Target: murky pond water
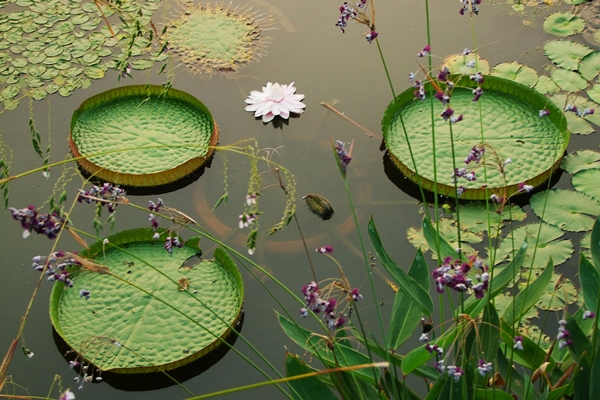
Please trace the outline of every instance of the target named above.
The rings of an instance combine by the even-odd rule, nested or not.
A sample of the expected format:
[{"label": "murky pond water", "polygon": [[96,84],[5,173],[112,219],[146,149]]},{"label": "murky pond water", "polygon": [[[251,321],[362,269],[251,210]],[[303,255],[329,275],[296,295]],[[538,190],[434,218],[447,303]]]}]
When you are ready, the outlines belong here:
[{"label": "murky pond water", "polygon": [[[272,158],[294,173],[298,218],[309,250],[325,245],[334,246],[336,257],[353,286],[361,288],[366,300],[360,304],[372,330],[377,331],[374,304],[381,302],[384,321],[389,314],[394,293],[376,276],[377,298],[370,291],[349,204],[331,149],[330,139],[355,142],[347,176],[363,238],[371,213],[392,258],[406,267],[416,251],[406,240],[407,228],[421,224],[420,203],[400,188],[404,183],[381,149],[381,118],[392,96],[375,43],[369,45],[362,36],[365,26],[350,24],[343,35],[335,25],[340,4],[333,2],[271,0],[267,3],[252,3],[253,9],[274,16],[267,52],[259,61],[225,74],[192,76],[175,58],[173,87],[190,93],[206,104],[220,128],[220,145],[235,144],[248,139],[256,140],[260,149],[277,149]],[[238,227],[238,215],[242,212],[249,175],[248,158],[218,150],[211,165],[198,180],[181,189],[160,195],[166,204],[190,215],[218,238],[242,252],[246,237]],[[70,97],[48,96],[48,100],[33,102],[30,112],[27,101],[0,115],[0,134],[13,155],[12,174],[35,168],[40,162],[31,145],[28,123],[31,111],[44,140],[50,129],[53,161],[59,161],[68,154],[67,140],[72,113],[85,98],[122,84],[164,83],[155,71],[133,71],[133,78],[117,79],[117,73],[110,73],[87,89],[75,91]],[[543,43],[553,38],[542,30],[543,17],[551,12],[550,6],[528,7],[526,17],[513,12],[510,6],[485,2],[473,23],[478,51],[492,66],[505,61],[517,61],[540,70],[550,61],[543,55]],[[6,212],[2,217],[0,236],[2,247],[0,290],[3,307],[0,313],[0,349],[6,349],[15,335],[39,275],[29,267],[33,256],[49,252],[53,243],[36,234],[23,241],[19,224]],[[45,395],[57,374],[62,377],[62,387],[76,388],[75,377],[54,341],[48,311],[49,283],[43,283],[34,303],[23,336],[26,347],[36,354],[29,360],[17,351],[9,370],[12,380],[25,390],[13,387],[17,394]],[[265,229],[279,221],[286,199],[271,175],[263,174],[265,189],[260,199],[261,229],[253,259],[300,295],[300,287],[312,279],[298,230],[293,225],[267,238]],[[424,2],[376,0],[378,37],[397,93],[410,86],[406,76],[419,68],[416,55],[427,42]],[[242,334],[282,372],[286,348],[302,354],[278,325],[274,310],[280,310],[262,285],[272,290],[293,313],[299,306],[269,279],[256,280],[247,270],[242,270],[246,291],[244,307],[245,315]],[[298,92],[305,95],[306,112],[279,124],[264,124],[244,110],[246,96],[269,82],[294,83]],[[470,18],[458,15],[459,2],[430,1],[433,62],[474,46]],[[195,395],[263,381],[264,377],[231,351],[208,370],[183,382]],[[40,173],[11,182],[9,206],[20,208],[32,204],[40,206],[46,201],[63,169],[54,168],[48,181]],[[89,384],[76,393],[78,399],[169,399],[189,397],[178,386],[143,392],[122,390],[103,383]],[[311,192],[330,199],[336,211],[328,222],[314,217],[304,205],[300,197]],[[147,215],[122,206],[117,209],[115,231],[147,225]],[[70,218],[78,228],[92,232],[93,207],[77,203]],[[282,395],[272,386],[231,395],[231,398],[278,398]],[[324,278],[338,275],[330,260],[311,254],[318,276]],[[71,201],[82,181],[72,168],[65,173],[66,187]],[[372,137],[319,103],[327,102],[377,135]],[[598,140],[592,137],[573,137],[570,149],[595,148]],[[211,209],[224,192],[224,166],[226,161],[229,201],[212,213]],[[239,339],[235,347],[264,368],[263,362]],[[74,251],[82,246],[65,235],[58,248]],[[165,4],[158,14],[168,19],[175,16],[175,5]],[[131,196],[130,200],[144,206],[158,196]],[[216,245],[202,241],[203,254],[212,254]],[[559,180],[557,187],[570,186],[568,179]],[[233,0],[232,5],[246,6],[245,1]],[[572,259],[563,269],[575,268]],[[417,337],[407,345],[416,346]]]}]

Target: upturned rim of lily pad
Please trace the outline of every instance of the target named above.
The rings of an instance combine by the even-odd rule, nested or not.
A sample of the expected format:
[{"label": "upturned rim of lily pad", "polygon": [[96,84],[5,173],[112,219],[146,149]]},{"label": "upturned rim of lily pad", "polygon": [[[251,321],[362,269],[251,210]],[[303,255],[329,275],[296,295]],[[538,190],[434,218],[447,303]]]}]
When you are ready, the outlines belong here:
[{"label": "upturned rim of lily pad", "polygon": [[[73,156],[79,158],[78,163],[88,173],[96,179],[130,187],[146,187],[161,186],[178,181],[201,168],[212,155],[219,140],[219,132],[218,127],[207,107],[195,97],[181,90],[154,85],[131,85],[111,89],[91,97],[84,101],[73,113],[69,143]],[[152,109],[148,115],[143,115],[143,109],[149,102],[162,103],[165,112],[178,111],[178,116],[161,115]],[[139,118],[138,125],[129,131],[122,131],[124,120],[110,120],[116,112],[130,124],[129,118]],[[102,115],[93,122],[98,130],[90,133],[86,118],[97,112]],[[158,123],[152,127],[153,135],[146,138],[142,127],[152,122],[152,118],[158,118]],[[126,143],[132,143],[131,149],[139,143],[148,148],[138,150],[120,151]],[[169,164],[170,153],[177,153],[177,162]],[[115,150],[107,155],[96,156],[104,150]],[[130,160],[123,160],[127,155]],[[139,99],[139,103],[131,102]]]},{"label": "upturned rim of lily pad", "polygon": [[[490,97],[497,93],[510,103],[511,97],[530,108],[530,122],[536,123],[543,119],[538,116],[540,110],[550,111],[543,118],[549,120],[560,147],[555,150],[555,154],[545,154],[550,160],[543,169],[538,167],[543,162],[537,152],[535,161],[531,159],[533,153],[527,153],[526,148],[519,154],[513,154],[515,143],[529,141],[536,136],[545,140],[548,132],[528,131],[528,137],[513,136],[514,132],[505,131],[499,132],[494,131],[495,136],[486,136],[487,122],[483,123],[484,137],[485,143],[493,137],[497,152],[505,159],[512,158],[507,170],[512,174],[507,185],[495,185],[489,181],[495,170],[492,166],[487,166],[488,182],[487,187],[483,181],[483,168],[477,170],[478,181],[472,182],[460,181],[457,186],[463,186],[464,191],[458,198],[465,200],[484,200],[493,194],[506,197],[523,192],[523,185],[536,187],[548,179],[559,166],[567,148],[570,137],[564,115],[560,109],[540,93],[524,85],[502,78],[484,75],[483,94],[479,102],[472,102],[471,92],[477,85],[468,75],[449,77],[456,84],[454,91],[463,90],[467,100],[461,100],[465,108],[453,107],[457,114],[465,113],[465,119],[452,125],[457,149],[455,155],[457,169],[465,166],[463,161],[471,147],[481,144],[480,135],[479,105],[484,118],[503,118],[507,121],[523,111],[519,109],[508,113],[505,104],[500,107],[486,103]],[[415,99],[414,88],[409,88],[395,98],[389,105],[384,114],[382,121],[383,136],[391,159],[396,166],[408,179],[417,184],[421,183],[426,190],[434,191],[433,159],[424,153],[432,153],[430,102],[433,101],[436,134],[437,174],[437,188],[438,194],[456,198],[456,191],[451,177],[453,172],[448,123],[443,121],[438,112],[444,109],[441,102],[434,98],[430,98],[434,93],[432,85],[429,81],[425,85],[428,98],[424,101]],[[418,176],[415,172],[398,113],[403,110],[404,125],[411,125],[415,130],[412,134],[408,126],[407,132],[417,166]],[[508,138],[513,146],[503,150],[498,144]],[[497,130],[510,129],[500,120],[495,122]],[[528,169],[539,168],[539,173],[527,174]],[[440,157],[440,152],[445,154],[445,163]],[[467,138],[464,133],[467,127],[470,131]],[[474,108],[469,112],[466,108],[467,104]],[[439,141],[447,145],[441,149]],[[495,112],[504,113],[494,117]],[[410,121],[412,117],[420,120]],[[454,102],[451,96],[450,105]],[[519,169],[526,170],[523,174]]]},{"label": "upturned rim of lily pad", "polygon": [[[189,238],[180,249],[174,246],[171,254],[164,250],[162,241],[153,240],[155,233],[171,235],[167,229],[138,228],[117,233],[92,244],[77,254],[98,268],[84,268],[71,272],[73,287],[68,287],[60,281],[56,283],[51,292],[49,312],[54,330],[76,354],[79,364],[88,363],[94,367],[87,373],[108,372],[119,374],[140,374],[173,370],[199,359],[218,347],[232,334],[243,313],[244,286],[242,277],[235,263],[223,248],[216,248],[213,259],[200,258],[199,237]],[[190,259],[198,259],[198,264],[189,263]],[[87,291],[87,298],[80,293],[82,289]]]}]

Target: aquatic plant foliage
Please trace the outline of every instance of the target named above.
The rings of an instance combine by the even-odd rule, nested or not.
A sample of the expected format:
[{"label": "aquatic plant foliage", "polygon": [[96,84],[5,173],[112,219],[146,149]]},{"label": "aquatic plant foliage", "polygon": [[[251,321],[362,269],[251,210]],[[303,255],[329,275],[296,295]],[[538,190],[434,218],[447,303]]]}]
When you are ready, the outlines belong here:
[{"label": "aquatic plant foliage", "polygon": [[559,37],[564,37],[576,34],[582,32],[585,27],[585,21],[581,18],[569,12],[558,12],[549,16],[544,22],[543,27],[546,32]]},{"label": "aquatic plant foliage", "polygon": [[149,85],[122,86],[86,99],[73,114],[71,125],[70,145],[74,156],[86,156],[103,152],[107,153],[79,160],[80,165],[96,178],[122,185],[143,187],[163,185],[179,180],[201,167],[212,154],[218,142],[218,128],[207,108],[196,98],[182,91]]},{"label": "aquatic plant foliage", "polygon": [[[53,326],[66,343],[87,363],[92,363],[98,370],[119,373],[138,373],[169,370],[186,364],[205,355],[220,344],[219,338],[225,338],[240,316],[244,292],[242,278],[235,264],[223,249],[216,248],[213,260],[200,260],[199,238],[191,238],[180,248],[173,248],[171,255],[163,247],[163,241],[153,240],[154,231],[151,227],[120,232],[94,244],[78,254],[108,268],[108,272],[98,273],[88,271],[72,273],[73,288],[59,283],[54,285],[50,301],[50,314]],[[159,230],[162,237],[170,235],[169,231]],[[197,264],[186,262],[189,258],[196,259]]]},{"label": "aquatic plant foliage", "polygon": [[175,20],[170,22],[167,34],[167,38],[172,50],[186,66],[189,71],[196,74],[220,71],[237,71],[241,65],[249,63],[264,54],[269,39],[262,34],[262,30],[272,24],[272,18],[261,14],[250,8],[226,6],[218,4],[195,4],[188,1],[183,7],[179,17]]},{"label": "aquatic plant foliage", "polygon": [[[566,130],[566,123],[561,111],[538,92],[517,83],[497,77],[486,76],[483,88],[484,94],[478,102],[473,102],[473,89],[477,84],[466,76],[457,81],[450,100],[453,108],[463,115],[463,121],[457,124],[451,124],[442,118],[435,118],[436,142],[436,153],[434,158],[431,142],[431,101],[415,100],[412,87],[399,95],[388,107],[383,118],[382,127],[386,144],[393,162],[409,179],[429,190],[433,190],[434,174],[433,160],[436,159],[438,192],[455,198],[456,194],[454,179],[454,161],[458,169],[464,166],[463,159],[472,152],[474,147],[481,146],[481,126],[484,130],[484,146],[488,165],[486,182],[482,181],[482,171],[478,170],[479,180],[461,180],[459,185],[463,186],[462,199],[483,200],[487,194],[483,184],[487,184],[487,193],[502,192],[497,195],[505,197],[523,190],[519,183],[535,186],[546,180],[558,166],[568,143],[570,135]],[[403,123],[417,164],[420,177],[416,176],[406,140]],[[433,113],[438,117],[448,110],[435,99]],[[453,128],[455,160],[452,159],[452,143],[449,126]],[[481,106],[481,123],[478,106]],[[544,110],[544,115],[540,116],[540,110]],[[533,156],[536,160],[535,164],[531,162]],[[428,93],[432,94],[430,84]],[[505,165],[510,158],[510,165]]]},{"label": "aquatic plant foliage", "polygon": [[149,69],[155,62],[167,60],[168,55],[152,49],[150,22],[153,14],[158,7],[159,0],[121,0],[118,5],[103,1],[48,0],[44,1],[20,0],[0,1],[0,102],[4,102],[4,108],[16,109],[19,94],[29,94],[36,100],[44,99],[49,94],[58,93],[62,96],[68,96],[76,89],[90,87],[91,80],[103,78],[108,69]]}]

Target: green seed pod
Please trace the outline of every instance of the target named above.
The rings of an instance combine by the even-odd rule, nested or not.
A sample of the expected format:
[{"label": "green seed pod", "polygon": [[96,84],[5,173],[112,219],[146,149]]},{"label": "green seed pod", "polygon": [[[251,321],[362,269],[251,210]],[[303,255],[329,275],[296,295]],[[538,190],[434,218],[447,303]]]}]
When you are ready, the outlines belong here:
[{"label": "green seed pod", "polygon": [[330,219],[334,212],[334,210],[330,202],[322,196],[314,194],[308,194],[303,197],[310,211],[324,220]]}]

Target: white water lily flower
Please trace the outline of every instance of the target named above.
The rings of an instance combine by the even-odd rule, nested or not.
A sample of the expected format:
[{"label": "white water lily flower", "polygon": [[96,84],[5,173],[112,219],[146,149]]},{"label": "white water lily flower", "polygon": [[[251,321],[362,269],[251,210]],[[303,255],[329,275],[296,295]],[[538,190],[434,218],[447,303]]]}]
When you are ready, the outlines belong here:
[{"label": "white water lily flower", "polygon": [[274,119],[278,115],[285,119],[289,118],[290,113],[301,114],[306,106],[301,101],[305,96],[301,94],[294,94],[296,90],[293,82],[288,85],[281,85],[277,83],[268,82],[267,85],[262,87],[262,92],[252,90],[250,95],[245,101],[248,105],[244,110],[254,112],[255,117],[262,117],[263,122],[267,123]]}]

